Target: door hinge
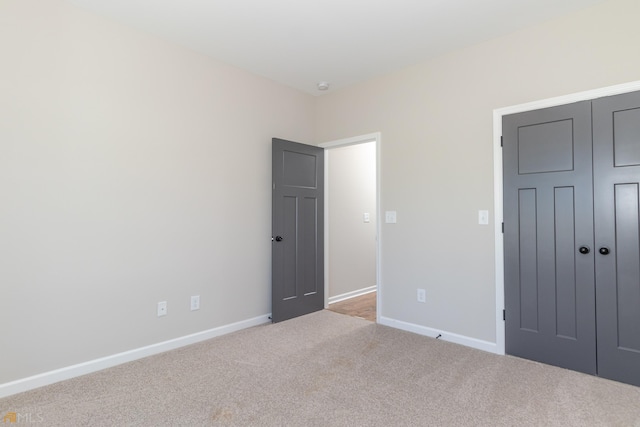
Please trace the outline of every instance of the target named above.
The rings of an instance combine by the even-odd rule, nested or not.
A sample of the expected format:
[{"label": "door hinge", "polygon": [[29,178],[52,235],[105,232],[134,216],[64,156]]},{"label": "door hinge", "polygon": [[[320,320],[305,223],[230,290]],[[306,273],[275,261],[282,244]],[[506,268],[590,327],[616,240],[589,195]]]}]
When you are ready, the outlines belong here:
[{"label": "door hinge", "polygon": [[506,321],[506,310],[503,309],[503,321]]},{"label": "door hinge", "polygon": [[503,147],[504,139],[503,141],[503,136],[501,136],[501,144],[500,142],[501,147]]},{"label": "door hinge", "polygon": [[502,222],[501,225],[501,230],[504,235],[504,222]]},{"label": "door hinge", "polygon": [[276,189],[276,185],[274,181],[272,184],[272,190],[275,190]]}]

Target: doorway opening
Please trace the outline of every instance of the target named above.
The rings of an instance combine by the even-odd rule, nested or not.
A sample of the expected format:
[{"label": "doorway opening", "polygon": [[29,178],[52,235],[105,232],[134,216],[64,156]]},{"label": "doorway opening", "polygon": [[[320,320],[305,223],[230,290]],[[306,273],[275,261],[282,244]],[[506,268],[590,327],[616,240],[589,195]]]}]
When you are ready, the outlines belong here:
[{"label": "doorway opening", "polygon": [[335,311],[377,321],[380,317],[381,295],[379,287],[380,203],[379,205],[380,133],[366,135],[319,144],[325,151],[325,284],[325,309],[331,304]]}]

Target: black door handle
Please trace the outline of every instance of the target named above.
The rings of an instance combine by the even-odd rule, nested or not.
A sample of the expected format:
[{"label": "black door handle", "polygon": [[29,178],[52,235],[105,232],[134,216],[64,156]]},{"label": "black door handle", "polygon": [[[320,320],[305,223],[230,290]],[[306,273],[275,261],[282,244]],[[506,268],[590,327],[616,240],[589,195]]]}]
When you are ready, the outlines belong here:
[{"label": "black door handle", "polygon": [[276,236],[275,239],[278,243],[279,242],[283,240],[283,237],[281,236]]},{"label": "black door handle", "polygon": [[582,246],[579,248],[579,252],[582,254],[589,254],[590,252],[590,248],[587,246]]},{"label": "black door handle", "polygon": [[605,247],[601,247],[599,250],[599,253],[603,255],[608,255],[610,252],[609,248]]}]

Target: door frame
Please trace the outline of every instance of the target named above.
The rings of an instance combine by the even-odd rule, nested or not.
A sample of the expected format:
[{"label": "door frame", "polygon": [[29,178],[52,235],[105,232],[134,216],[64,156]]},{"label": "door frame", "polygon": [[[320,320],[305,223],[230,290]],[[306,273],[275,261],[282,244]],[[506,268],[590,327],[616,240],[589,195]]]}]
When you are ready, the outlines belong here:
[{"label": "door frame", "polygon": [[631,92],[640,90],[640,80],[628,83],[610,86],[532,102],[505,107],[493,110],[493,150],[494,172],[494,213],[495,264],[496,324],[496,354],[505,355],[505,323],[503,319],[504,301],[504,252],[502,228],[503,216],[503,173],[501,140],[502,136],[502,119],[505,115],[540,109],[551,107]]},{"label": "door frame", "polygon": [[381,277],[381,253],[380,249],[381,245],[381,221],[380,201],[381,135],[380,131],[363,135],[321,143],[317,145],[325,149],[324,175],[325,183],[325,196],[324,243],[324,278],[325,298],[324,307],[328,308],[329,280],[329,261],[330,257],[329,248],[329,195],[330,191],[329,182],[329,151],[334,148],[338,148],[367,143],[374,142],[376,147],[376,241],[376,322],[379,323],[381,315],[381,307],[382,295],[380,283]]}]

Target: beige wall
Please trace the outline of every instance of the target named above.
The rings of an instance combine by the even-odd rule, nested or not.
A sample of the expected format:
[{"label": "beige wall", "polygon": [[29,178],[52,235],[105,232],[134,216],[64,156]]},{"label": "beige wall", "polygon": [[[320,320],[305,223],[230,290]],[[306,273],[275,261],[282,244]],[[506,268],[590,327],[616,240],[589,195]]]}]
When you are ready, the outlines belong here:
[{"label": "beige wall", "polygon": [[[382,136],[381,165],[381,210],[397,210],[398,224],[381,224],[381,270],[382,316],[491,343],[496,341],[496,319],[493,226],[477,225],[477,210],[493,208],[492,113],[493,109],[636,80],[640,80],[640,56],[638,52],[640,4],[637,0],[618,0],[604,3],[579,13],[456,52],[318,99],[318,142],[327,141],[380,131]],[[427,304],[416,303],[416,288],[426,288]]]},{"label": "beige wall", "polygon": [[[314,98],[85,12],[58,0],[0,0],[0,219],[0,335],[3,341],[0,368],[0,384],[21,378],[270,313],[271,138],[275,136],[305,142],[313,142]],[[168,317],[156,318],[156,302],[168,300]],[[201,295],[201,310],[189,312],[189,295]]]},{"label": "beige wall", "polygon": [[[351,146],[328,149],[328,199],[329,221],[329,297],[335,297],[376,285],[376,235],[377,227],[376,204],[376,148],[375,141]],[[365,223],[363,217],[365,212],[370,214],[370,222]]]}]

